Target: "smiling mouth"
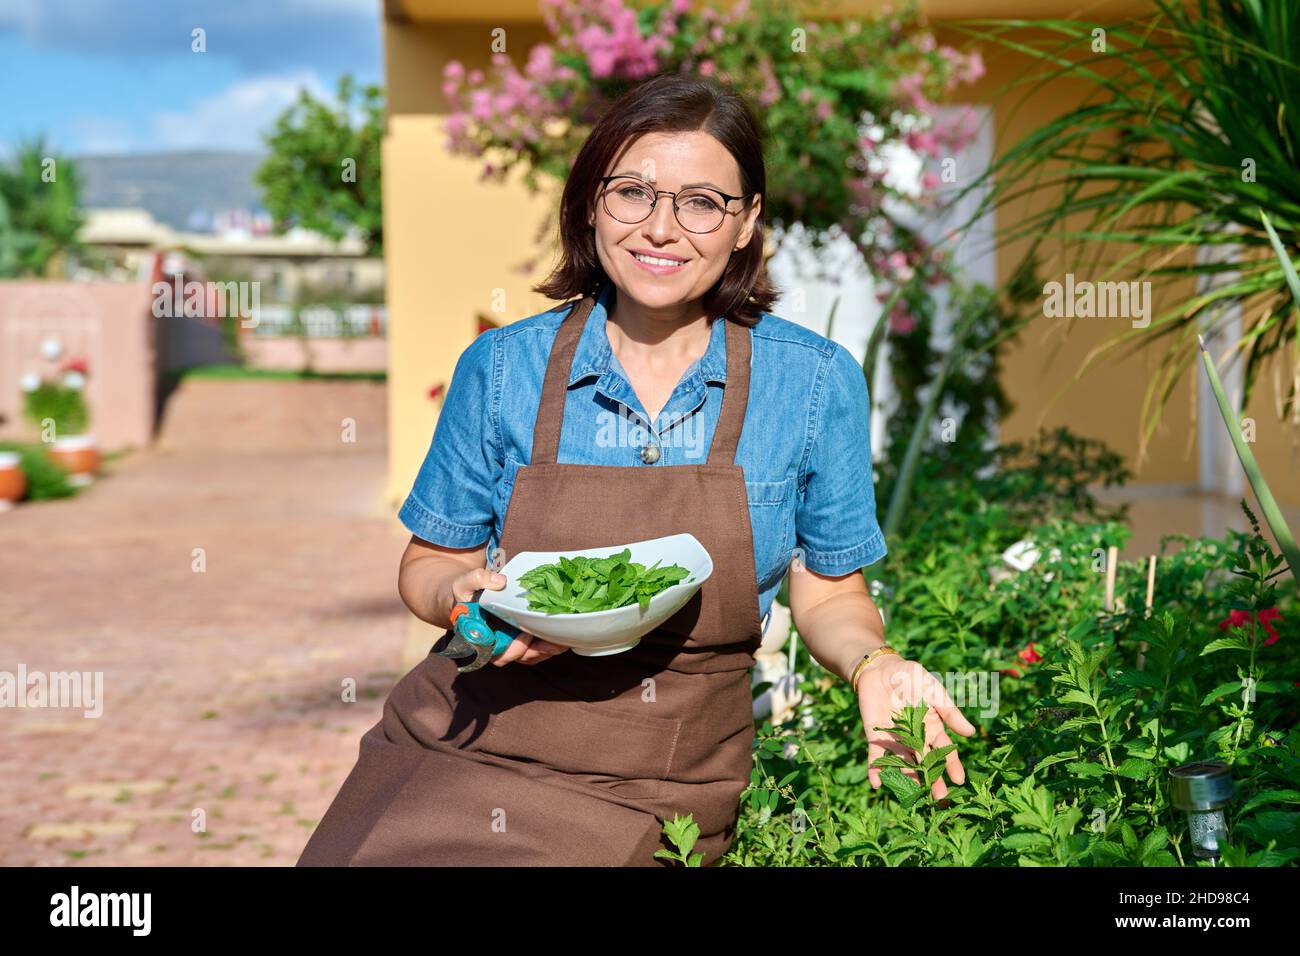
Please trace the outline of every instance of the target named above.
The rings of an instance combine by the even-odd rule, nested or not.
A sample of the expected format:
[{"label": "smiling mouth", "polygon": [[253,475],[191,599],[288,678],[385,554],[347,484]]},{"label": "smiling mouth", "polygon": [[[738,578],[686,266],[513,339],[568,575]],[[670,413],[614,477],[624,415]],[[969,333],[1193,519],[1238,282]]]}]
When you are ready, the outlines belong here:
[{"label": "smiling mouth", "polygon": [[651,269],[675,269],[685,265],[687,260],[681,260],[666,256],[662,257],[650,256],[646,254],[641,254],[628,250],[630,256],[640,264]]}]

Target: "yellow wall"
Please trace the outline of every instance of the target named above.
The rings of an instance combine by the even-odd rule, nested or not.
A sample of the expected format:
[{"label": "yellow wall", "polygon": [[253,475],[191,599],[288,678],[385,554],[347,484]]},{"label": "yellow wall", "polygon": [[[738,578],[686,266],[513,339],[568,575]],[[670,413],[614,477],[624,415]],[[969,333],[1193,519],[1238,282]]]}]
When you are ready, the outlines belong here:
[{"label": "yellow wall", "polygon": [[[1139,415],[1144,390],[1153,373],[1157,354],[1150,348],[1123,360],[1124,348],[1095,363],[1089,373],[1070,384],[1086,357],[1096,346],[1131,329],[1128,318],[1060,318],[1040,316],[1003,350],[1003,385],[1015,408],[1002,420],[1003,441],[1028,440],[1041,428],[1069,427],[1075,434],[1102,439],[1125,458],[1138,481],[1196,483],[1195,447],[1186,447],[1194,426],[1190,423],[1188,401],[1193,392],[1191,379],[1183,380],[1167,407],[1140,472],[1136,466]],[[1012,83],[1041,69],[1041,62],[981,44],[988,73],[978,83],[960,87],[960,99],[992,105],[995,157],[1001,157],[1007,148],[1096,93],[1093,85],[1057,80],[1026,98],[1030,85]],[[1056,244],[1040,246],[1039,279],[1063,282],[1066,272],[1073,271],[1077,280],[1102,280],[1101,270],[1092,269],[1073,251]],[[1059,190],[1037,189],[997,211],[997,227],[1019,223],[1059,202]],[[1007,282],[1032,243],[1027,237],[1002,246],[997,251],[998,282]],[[962,48],[968,45],[963,34],[941,29],[936,31],[938,41]],[[1026,44],[1047,44],[1053,39],[1046,33],[1026,32],[1019,35]],[[1105,278],[1112,282],[1133,279],[1137,265]],[[1151,309],[1157,315],[1166,304],[1155,294]],[[1031,188],[1027,181],[1012,188]],[[1052,403],[1064,385],[1069,387]]]},{"label": "yellow wall", "polygon": [[[440,120],[446,108],[440,91],[442,67],[453,58],[471,68],[489,69],[489,30],[506,25],[509,54],[521,64],[530,46],[548,39],[532,0],[524,4],[486,3],[472,7],[475,17],[492,8],[498,15],[466,23],[471,7],[442,0],[388,0],[385,39],[390,118],[384,145],[384,211],[390,321],[390,471],[386,498],[395,508],[408,491],[433,433],[438,406],[426,396],[431,385],[449,382],[455,361],[476,333],[478,312],[505,323],[546,309],[556,304],[527,290],[547,273],[551,255],[543,254],[531,276],[519,275],[511,267],[537,254],[533,238],[553,199],[529,195],[517,177],[507,185],[478,183],[482,160],[446,154]],[[1066,424],[1078,434],[1102,439],[1125,456],[1139,481],[1195,484],[1197,475],[1194,411],[1195,379],[1186,374],[1169,402],[1142,466],[1136,464],[1141,397],[1156,363],[1154,349],[1123,360],[1113,356],[1073,386],[1049,409],[1048,400],[1075,372],[1090,349],[1120,329],[1115,320],[1078,319],[1066,335],[1067,320],[1041,318],[1004,352],[1004,386],[1016,405],[1003,424],[1004,440],[1027,439],[1042,425]],[[1028,63],[1006,52],[985,50],[989,73],[977,86],[964,88],[963,99],[992,104],[1000,149],[1091,91],[1060,83],[1011,114],[1022,88],[1000,93],[997,88],[1027,69]],[[1271,386],[1266,383],[1248,411],[1258,423],[1255,453],[1280,502],[1299,505],[1297,429],[1279,425],[1269,408]],[[944,0],[925,4],[932,17],[1023,15],[1025,4],[985,0]],[[1079,4],[1041,0],[1033,5],[1035,17],[1077,14]],[[1120,1],[1088,5],[1090,15],[1147,9],[1148,3]],[[999,252],[999,280],[1005,280],[1023,248],[1013,246]],[[939,41],[964,46],[961,36],[939,26]],[[874,0],[840,5],[859,13],[882,6]],[[1051,199],[1040,194],[1027,201],[1037,208]]]},{"label": "yellow wall", "polygon": [[[553,200],[530,196],[517,178],[506,184],[479,184],[482,160],[448,154],[443,145],[441,75],[444,63],[457,58],[469,68],[489,69],[488,27],[453,27],[388,22],[385,34],[390,113],[383,151],[383,191],[390,327],[389,403],[390,419],[388,503],[396,507],[407,494],[432,437],[439,405],[427,396],[435,383],[449,384],[456,360],[477,333],[479,312],[502,324],[550,308],[554,302],[527,290],[544,276],[545,257],[532,277],[518,274],[509,268],[537,254],[533,238]],[[511,28],[508,51],[516,55],[544,37],[539,27]]]}]

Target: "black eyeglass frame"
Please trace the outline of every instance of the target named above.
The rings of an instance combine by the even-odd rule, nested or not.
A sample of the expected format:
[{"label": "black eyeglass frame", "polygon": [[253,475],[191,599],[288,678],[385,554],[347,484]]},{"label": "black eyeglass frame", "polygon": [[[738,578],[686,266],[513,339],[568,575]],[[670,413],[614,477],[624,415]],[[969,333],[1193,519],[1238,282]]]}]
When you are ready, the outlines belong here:
[{"label": "black eyeglass frame", "polygon": [[697,235],[710,234],[717,231],[726,221],[726,215],[732,213],[727,207],[731,200],[747,200],[752,196],[757,195],[757,191],[738,196],[733,196],[708,186],[693,186],[688,189],[703,189],[724,197],[723,219],[712,229],[701,232],[687,228],[677,215],[676,198],[681,191],[653,190],[654,196],[647,215],[635,223],[626,223],[616,217],[609,211],[606,203],[609,182],[619,179],[626,179],[645,187],[651,186],[643,180],[623,174],[600,177],[599,181],[602,185],[601,202],[607,214],[616,221],[626,224],[637,224],[645,221],[653,216],[660,194],[666,194],[672,197],[674,216],[683,229]]}]

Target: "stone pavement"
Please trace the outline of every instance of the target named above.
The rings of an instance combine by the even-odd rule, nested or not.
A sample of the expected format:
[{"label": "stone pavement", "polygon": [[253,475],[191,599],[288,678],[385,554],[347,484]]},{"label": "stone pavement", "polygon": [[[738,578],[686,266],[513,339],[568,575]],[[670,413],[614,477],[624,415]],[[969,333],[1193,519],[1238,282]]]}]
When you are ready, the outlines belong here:
[{"label": "stone pavement", "polygon": [[[0,865],[292,865],[356,758],[359,738],[379,717],[383,699],[397,678],[410,615],[396,593],[397,562],[409,535],[387,515],[380,501],[387,459],[382,441],[285,450],[259,439],[240,451],[182,448],[167,442],[108,463],[100,480],[74,499],[26,504],[0,516],[0,671],[102,673],[102,717],[84,717],[84,707],[0,707]],[[382,429],[382,404],[366,396],[358,429]],[[282,396],[302,394],[303,383],[284,383]],[[355,681],[355,703],[342,700],[347,680]]]}]

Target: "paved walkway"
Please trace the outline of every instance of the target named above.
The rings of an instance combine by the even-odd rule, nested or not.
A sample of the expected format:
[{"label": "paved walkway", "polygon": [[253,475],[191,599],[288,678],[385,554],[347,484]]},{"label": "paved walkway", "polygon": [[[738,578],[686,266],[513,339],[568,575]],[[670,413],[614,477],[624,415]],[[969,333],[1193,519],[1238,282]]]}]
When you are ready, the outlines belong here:
[{"label": "paved walkway", "polygon": [[[23,505],[0,518],[0,672],[102,671],[103,716],[87,717],[77,708],[0,708],[0,865],[292,865],[356,758],[359,736],[378,718],[383,700],[396,678],[409,615],[396,593],[397,562],[408,536],[378,508],[386,461],[382,441],[275,452],[251,446],[241,451],[161,450],[138,452],[109,464],[105,476],[75,499]],[[356,681],[356,703],[342,701],[347,679]],[[382,427],[371,410],[358,427]],[[207,570],[196,572],[194,549],[201,549]]]}]

